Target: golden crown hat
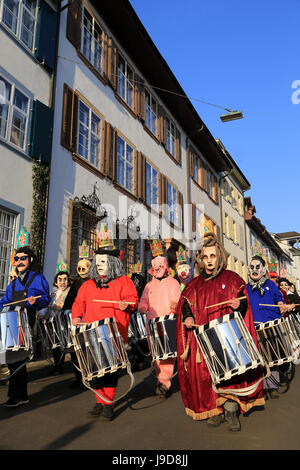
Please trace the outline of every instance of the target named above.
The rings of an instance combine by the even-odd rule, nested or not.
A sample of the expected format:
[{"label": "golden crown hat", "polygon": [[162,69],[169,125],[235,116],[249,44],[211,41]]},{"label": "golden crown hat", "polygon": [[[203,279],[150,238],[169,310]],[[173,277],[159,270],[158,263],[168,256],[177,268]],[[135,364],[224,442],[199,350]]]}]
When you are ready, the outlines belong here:
[{"label": "golden crown hat", "polygon": [[143,268],[143,264],[139,261],[135,264],[129,264],[129,275],[133,274],[134,273],[141,273]]},{"label": "golden crown hat", "polygon": [[214,233],[213,224],[211,220],[210,219],[206,219],[206,217],[202,214],[200,221],[198,223],[199,233],[201,234],[203,231],[203,235],[208,232],[210,232]]},{"label": "golden crown hat", "polygon": [[153,257],[156,257],[160,255],[163,256],[163,250],[161,241],[154,239],[150,245],[151,252]]},{"label": "golden crown hat", "polygon": [[28,231],[27,233],[26,227],[21,226],[20,232],[17,235],[17,248],[18,248],[30,245],[30,235]]},{"label": "golden crown hat", "polygon": [[100,229],[100,231],[97,230],[96,232],[98,244],[98,248],[102,248],[111,247],[115,250],[115,247],[113,239],[113,235],[112,230],[109,230],[107,224],[101,224]]},{"label": "golden crown hat", "polygon": [[92,248],[88,245],[87,245],[85,240],[83,240],[82,245],[81,244],[78,248],[79,252],[79,258],[82,259],[89,259],[93,258],[93,252]]},{"label": "golden crown hat", "polygon": [[182,246],[179,246],[179,247],[176,253],[178,263],[181,264],[185,264],[187,260],[187,253]]},{"label": "golden crown hat", "polygon": [[57,268],[58,272],[66,272],[68,269],[67,263],[66,263],[63,261],[62,261],[58,264]]}]

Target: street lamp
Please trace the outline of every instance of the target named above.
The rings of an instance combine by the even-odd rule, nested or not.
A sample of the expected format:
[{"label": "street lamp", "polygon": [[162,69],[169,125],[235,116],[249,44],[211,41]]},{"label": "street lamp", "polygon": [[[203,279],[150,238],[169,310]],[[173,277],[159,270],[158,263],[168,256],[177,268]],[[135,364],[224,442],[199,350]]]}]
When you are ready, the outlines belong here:
[{"label": "street lamp", "polygon": [[231,120],[242,119],[243,117],[243,115],[241,111],[233,111],[229,109],[223,108],[230,114],[221,115],[220,118],[222,122],[233,121]]}]

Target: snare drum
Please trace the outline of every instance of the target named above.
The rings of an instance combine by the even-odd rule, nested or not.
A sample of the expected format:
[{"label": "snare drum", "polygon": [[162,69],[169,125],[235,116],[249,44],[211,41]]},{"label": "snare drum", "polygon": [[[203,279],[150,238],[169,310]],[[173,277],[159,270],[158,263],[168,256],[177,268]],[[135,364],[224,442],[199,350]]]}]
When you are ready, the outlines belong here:
[{"label": "snare drum", "polygon": [[59,317],[59,313],[54,311],[50,306],[48,312],[43,319],[39,320],[39,326],[42,339],[44,345],[46,350],[53,349],[60,347],[63,343],[63,339]]},{"label": "snare drum", "polygon": [[61,348],[66,353],[74,351],[74,347],[72,331],[75,332],[76,328],[72,323],[72,314],[71,310],[67,310],[65,311],[60,313],[59,317],[60,329],[61,332],[60,337],[62,342],[61,344]]},{"label": "snare drum", "polygon": [[284,363],[293,361],[295,358],[295,348],[293,344],[294,340],[292,331],[287,317],[285,318],[279,318],[269,322],[261,323],[255,326],[259,344],[259,349],[266,363],[271,367],[279,365]]},{"label": "snare drum", "polygon": [[177,357],[176,330],[176,314],[171,314],[169,315],[162,316],[155,318],[147,319],[146,324],[147,333],[150,352],[152,356],[152,360],[155,361],[163,360]]},{"label": "snare drum", "polygon": [[130,319],[128,331],[128,339],[132,342],[138,342],[147,339],[146,324],[146,316],[138,312],[134,312],[136,313],[131,314]]},{"label": "snare drum", "polygon": [[244,322],[239,312],[233,312],[232,314],[228,314],[203,325],[194,330],[195,337],[204,357],[213,382],[215,384],[228,380],[237,375],[243,374],[249,370],[263,365],[263,359],[257,348],[255,343]]},{"label": "snare drum", "polygon": [[108,373],[114,372],[121,368],[124,369],[129,365],[129,362],[123,339],[118,330],[115,318],[111,317],[78,327],[72,332],[74,348],[82,374],[83,380],[90,381],[96,377],[100,377]]},{"label": "snare drum", "polygon": [[16,307],[15,311],[3,311],[0,315],[0,364],[7,364],[23,360],[32,354],[33,349],[32,346],[32,336],[28,320],[26,309],[22,309],[21,307]]}]

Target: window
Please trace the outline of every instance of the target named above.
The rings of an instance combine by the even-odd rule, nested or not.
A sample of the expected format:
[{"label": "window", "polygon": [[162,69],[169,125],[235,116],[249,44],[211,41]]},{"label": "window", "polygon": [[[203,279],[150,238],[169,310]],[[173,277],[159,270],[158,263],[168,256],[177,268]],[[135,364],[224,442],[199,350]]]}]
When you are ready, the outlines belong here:
[{"label": "window", "polygon": [[10,266],[10,256],[12,252],[15,235],[15,226],[16,216],[12,213],[4,209],[0,208],[0,291],[5,291],[8,283],[9,270]]},{"label": "window", "polygon": [[146,163],[146,204],[152,207],[157,207],[158,203],[158,171],[147,162]]},{"label": "window", "polygon": [[168,218],[172,223],[177,224],[178,220],[177,207],[177,191],[175,187],[170,183],[168,181],[167,186],[168,207]]},{"label": "window", "polygon": [[211,172],[209,171],[207,171],[207,179],[208,185],[207,192],[210,197],[214,196],[213,195],[213,176]]},{"label": "window", "polygon": [[158,117],[157,103],[152,96],[152,95],[145,91],[145,124],[151,132],[155,135],[157,134],[157,115]]},{"label": "window", "polygon": [[118,85],[117,89],[118,93],[123,100],[127,103],[130,108],[133,108],[134,100],[134,87],[133,83],[134,77],[134,72],[123,58],[119,54],[118,59]]},{"label": "window", "polygon": [[14,33],[17,37],[28,49],[33,50],[36,25],[37,2],[34,0],[3,0],[2,4],[2,8],[0,12],[1,16],[0,16],[2,23]]},{"label": "window", "polygon": [[166,117],[166,148],[169,152],[169,153],[175,157],[176,157],[176,128],[174,124],[170,119]]},{"label": "window", "polygon": [[1,92],[0,101],[0,136],[7,141],[19,147],[24,150],[25,148],[29,114],[29,98],[22,93],[14,84],[9,82],[0,76],[0,88]]},{"label": "window", "polygon": [[84,7],[83,12],[83,25],[82,32],[81,51],[90,63],[94,66],[96,70],[102,74],[103,66],[103,32],[99,25]]},{"label": "window", "polygon": [[93,165],[100,169],[101,143],[101,118],[87,106],[84,102],[80,100],[79,102],[78,125],[78,154],[87,160]]},{"label": "window", "polygon": [[230,238],[230,222],[228,214],[225,213],[225,233],[226,237]]},{"label": "window", "polygon": [[122,186],[133,193],[134,179],[134,149],[123,139],[118,135],[117,138],[117,182]]}]

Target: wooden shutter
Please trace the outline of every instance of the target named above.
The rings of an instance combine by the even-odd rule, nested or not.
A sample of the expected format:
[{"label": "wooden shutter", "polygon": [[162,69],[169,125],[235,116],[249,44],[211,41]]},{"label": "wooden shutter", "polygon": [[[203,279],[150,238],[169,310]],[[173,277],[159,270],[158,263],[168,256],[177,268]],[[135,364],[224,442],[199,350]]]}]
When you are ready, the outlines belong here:
[{"label": "wooden shutter", "polygon": [[177,224],[183,231],[184,220],[183,215],[184,217],[183,210],[183,195],[178,189],[177,191],[177,201],[178,207],[177,212],[179,219],[179,223]]},{"label": "wooden shutter", "polygon": [[106,122],[105,123],[104,148],[104,153],[101,170],[104,175],[108,177],[113,181],[116,179],[116,152],[117,138],[116,131],[110,123]]},{"label": "wooden shutter", "polygon": [[195,235],[196,233],[196,205],[192,203],[192,231]]},{"label": "wooden shutter", "polygon": [[33,103],[33,111],[31,127],[31,131],[29,152],[30,156],[38,160],[40,160],[46,163],[51,163],[52,147],[53,123],[53,119],[54,113],[53,109],[48,107],[36,99]]},{"label": "wooden shutter", "polygon": [[214,174],[212,174],[213,188],[212,192],[212,196],[213,200],[217,203],[219,203],[219,195],[218,180]]},{"label": "wooden shutter", "polygon": [[35,49],[35,57],[41,62],[49,69],[52,71],[55,65],[56,51],[56,43],[57,21],[57,13],[43,0],[40,4],[37,26],[36,34]]},{"label": "wooden shutter", "polygon": [[194,176],[194,172],[193,168],[194,164],[194,155],[192,150],[189,146],[188,153],[189,169],[189,176],[192,177]]},{"label": "wooden shutter", "polygon": [[76,152],[77,146],[77,138],[78,116],[78,98],[75,93],[68,85],[64,84],[63,99],[62,127],[61,134],[61,145],[71,151]]},{"label": "wooden shutter", "polygon": [[109,82],[112,86],[114,90],[117,88],[117,49],[113,40],[111,37],[107,37],[107,52],[106,56],[107,56],[105,73]]},{"label": "wooden shutter", "polygon": [[136,171],[136,175],[137,187],[136,194],[137,198],[144,202],[145,202],[146,198],[146,159],[144,155],[140,152],[137,152]]},{"label": "wooden shutter", "polygon": [[161,206],[160,208],[160,212],[162,215],[166,215],[166,208],[162,206],[164,206],[168,202],[167,193],[167,180],[166,176],[161,173],[160,174],[160,183],[159,198],[159,202]]},{"label": "wooden shutter", "polygon": [[176,160],[180,165],[181,163],[181,135],[180,131],[176,128]]},{"label": "wooden shutter", "polygon": [[216,227],[216,234],[217,238],[220,243],[222,242],[221,235],[221,231],[219,226],[217,224]]},{"label": "wooden shutter", "polygon": [[82,5],[81,1],[75,1],[68,6],[67,29],[66,36],[75,47],[75,48],[80,49],[81,43],[81,32],[82,10]]},{"label": "wooden shutter", "polygon": [[144,121],[145,119],[145,90],[142,78],[138,75],[135,73],[134,95],[134,110],[138,117]]},{"label": "wooden shutter", "polygon": [[164,145],[166,145],[166,132],[165,113],[163,107],[160,105],[158,105],[158,137],[160,142]]}]

